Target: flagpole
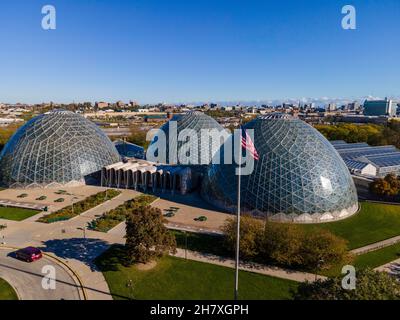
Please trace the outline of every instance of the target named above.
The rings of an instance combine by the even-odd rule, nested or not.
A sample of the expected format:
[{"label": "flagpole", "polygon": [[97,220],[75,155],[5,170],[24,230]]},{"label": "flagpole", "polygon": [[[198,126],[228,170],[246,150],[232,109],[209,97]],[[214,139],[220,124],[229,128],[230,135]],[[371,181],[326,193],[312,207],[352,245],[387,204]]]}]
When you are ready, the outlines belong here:
[{"label": "flagpole", "polygon": [[238,171],[238,188],[237,193],[238,191],[237,200],[238,198],[237,207],[237,219],[236,242],[236,249],[235,270],[235,284],[234,299],[238,301],[238,294],[239,260],[240,238],[240,213],[241,197],[240,199],[241,193],[241,168],[242,144],[241,140],[242,134],[241,121],[241,117],[240,119],[240,132],[238,148],[238,156],[239,154],[238,161],[239,166]]}]

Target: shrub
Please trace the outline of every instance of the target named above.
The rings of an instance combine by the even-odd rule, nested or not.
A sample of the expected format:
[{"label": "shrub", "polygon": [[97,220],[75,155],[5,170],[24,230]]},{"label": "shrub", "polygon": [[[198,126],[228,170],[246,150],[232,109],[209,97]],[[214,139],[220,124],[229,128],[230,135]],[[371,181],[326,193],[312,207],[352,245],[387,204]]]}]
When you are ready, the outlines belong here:
[{"label": "shrub", "polygon": [[342,288],[342,277],[337,277],[325,280],[319,280],[312,283],[306,282],[301,284],[293,295],[294,299],[299,300],[400,300],[400,285],[396,278],[386,273],[382,272],[374,271],[370,269],[366,269],[356,274],[356,286],[355,290],[346,290]]},{"label": "shrub", "polygon": [[[61,209],[53,213],[44,216],[38,219],[39,222],[50,223],[63,220],[67,220],[80,214],[103,203],[104,202],[108,199],[112,198],[120,194],[122,192],[112,189],[107,191],[107,199],[105,198],[106,192],[104,191],[100,192],[94,195],[89,196],[89,197],[74,204]],[[55,200],[55,202],[61,202],[65,200],[62,198]]]},{"label": "shrub", "polygon": [[18,194],[17,198],[24,198],[28,197],[28,194],[24,193],[19,195]]},{"label": "shrub", "polygon": [[302,259],[302,264],[306,269],[311,270],[328,269],[334,265],[348,261],[350,257],[348,253],[347,242],[343,239],[338,237],[327,230],[320,229],[316,229],[304,235],[301,245],[300,251],[300,255]]},{"label": "shrub", "polygon": [[[262,236],[263,228],[263,224],[262,222],[251,217],[246,215],[241,216],[240,241],[240,253],[243,258],[248,259],[255,258],[259,253],[259,244]],[[237,231],[236,219],[230,217],[226,222],[222,228],[225,236],[225,241],[224,242],[226,249],[232,253],[236,252],[235,251],[236,243],[236,229]]]},{"label": "shrub", "polygon": [[[349,257],[346,241],[334,235],[329,231],[316,228],[311,231],[306,231],[298,225],[290,224],[284,224],[269,222],[264,222],[249,216],[244,216],[241,218],[240,239],[240,254],[243,259],[253,259],[264,262],[276,264],[288,267],[298,267],[308,270],[316,271],[320,269],[328,268],[336,264],[349,261]],[[229,252],[234,252],[236,245],[236,219],[228,219],[222,229],[224,233],[225,245]]]},{"label": "shrub", "polygon": [[299,226],[292,224],[288,224],[266,223],[264,232],[260,241],[261,258],[265,261],[272,261],[272,262],[287,266],[294,266],[302,264],[301,247],[304,240],[304,233]]},{"label": "shrub", "polygon": [[128,212],[135,208],[148,205],[154,201],[157,197],[150,195],[140,195],[132,199],[127,201],[123,204],[114,209],[113,209],[92,221],[88,224],[88,228],[92,230],[103,232],[107,232],[114,227],[120,223],[126,220],[126,216]]},{"label": "shrub", "polygon": [[370,183],[369,188],[371,192],[372,193],[379,196],[396,196],[399,194],[400,188],[400,181],[397,176],[393,174],[389,174],[383,179],[381,178],[374,181]]}]

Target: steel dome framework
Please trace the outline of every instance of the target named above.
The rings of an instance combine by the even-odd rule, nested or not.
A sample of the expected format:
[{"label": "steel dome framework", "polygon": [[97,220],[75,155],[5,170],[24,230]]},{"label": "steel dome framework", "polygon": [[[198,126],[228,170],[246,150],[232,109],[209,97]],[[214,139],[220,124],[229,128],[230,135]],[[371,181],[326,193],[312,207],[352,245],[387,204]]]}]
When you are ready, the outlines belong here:
[{"label": "steel dome framework", "polygon": [[85,177],[100,170],[105,166],[119,161],[120,157],[114,145],[104,133],[94,124],[80,115],[67,111],[52,111],[33,118],[18,130],[11,138],[4,148],[0,156],[0,180],[2,185],[9,187],[41,187],[82,183]]},{"label": "steel dome framework", "polygon": [[[175,115],[171,120],[162,126],[159,130],[161,130],[165,133],[166,139],[166,163],[170,163],[170,150],[177,150],[179,154],[180,148],[186,143],[195,145],[195,149],[199,151],[194,154],[188,154],[189,163],[182,163],[185,164],[190,164],[194,165],[203,164],[208,164],[211,162],[212,158],[221,145],[220,141],[216,139],[210,140],[205,143],[201,141],[201,130],[211,130],[216,129],[219,133],[225,130],[215,119],[198,111],[191,111],[184,114]],[[183,141],[178,141],[178,137],[176,136],[170,138],[170,122],[175,120],[177,128],[177,135],[185,129],[190,129],[196,132],[196,141],[191,140]],[[152,144],[157,141],[157,133],[153,139]],[[177,163],[180,164],[179,157]]]},{"label": "steel dome framework", "polygon": [[[260,156],[259,161],[255,161],[254,171],[251,175],[242,177],[241,197],[244,210],[256,215],[267,216],[272,219],[280,221],[289,221],[303,223],[323,222],[342,219],[355,213],[358,208],[357,193],[352,179],[344,162],[330,143],[315,129],[301,120],[285,115],[275,114],[258,118],[247,124],[245,129],[254,129],[254,143]],[[211,165],[209,170],[203,182],[202,194],[205,199],[221,208],[231,211],[236,210],[237,192],[237,176],[235,176],[235,165]]]}]

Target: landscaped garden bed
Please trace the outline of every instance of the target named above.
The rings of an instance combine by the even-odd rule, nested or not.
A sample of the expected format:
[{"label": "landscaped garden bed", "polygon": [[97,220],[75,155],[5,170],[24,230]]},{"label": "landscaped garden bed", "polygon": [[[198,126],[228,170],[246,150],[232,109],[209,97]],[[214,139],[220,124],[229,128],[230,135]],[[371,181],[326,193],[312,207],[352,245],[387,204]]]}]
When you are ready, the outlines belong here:
[{"label": "landscaped garden bed", "polygon": [[130,210],[136,207],[149,205],[157,199],[157,197],[150,195],[140,195],[131,200],[127,201],[123,204],[112,210],[106,213],[94,220],[89,223],[88,228],[89,229],[102,232],[107,232],[122,222],[126,220],[126,213]]},{"label": "landscaped garden bed", "polygon": [[110,190],[100,192],[74,204],[61,209],[57,211],[44,216],[38,219],[38,222],[51,223],[61,221],[68,220],[76,216],[105,202],[117,196],[122,192],[117,190],[112,189]]}]

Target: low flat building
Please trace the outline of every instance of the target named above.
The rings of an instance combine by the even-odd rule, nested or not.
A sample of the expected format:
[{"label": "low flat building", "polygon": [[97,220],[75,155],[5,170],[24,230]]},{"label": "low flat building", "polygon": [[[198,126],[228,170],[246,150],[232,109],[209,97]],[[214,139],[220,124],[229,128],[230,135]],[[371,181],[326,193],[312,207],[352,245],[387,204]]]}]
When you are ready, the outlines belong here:
[{"label": "low flat building", "polygon": [[370,146],[366,143],[348,143],[341,141],[331,141],[331,143],[345,162],[350,172],[353,174],[369,177],[384,177],[388,174],[394,173],[392,174],[400,175],[400,150],[393,146]]},{"label": "low flat building", "polygon": [[366,100],[364,103],[364,115],[369,116],[387,116],[392,117],[396,116],[397,108],[397,102],[393,100],[387,98],[384,100]]}]

